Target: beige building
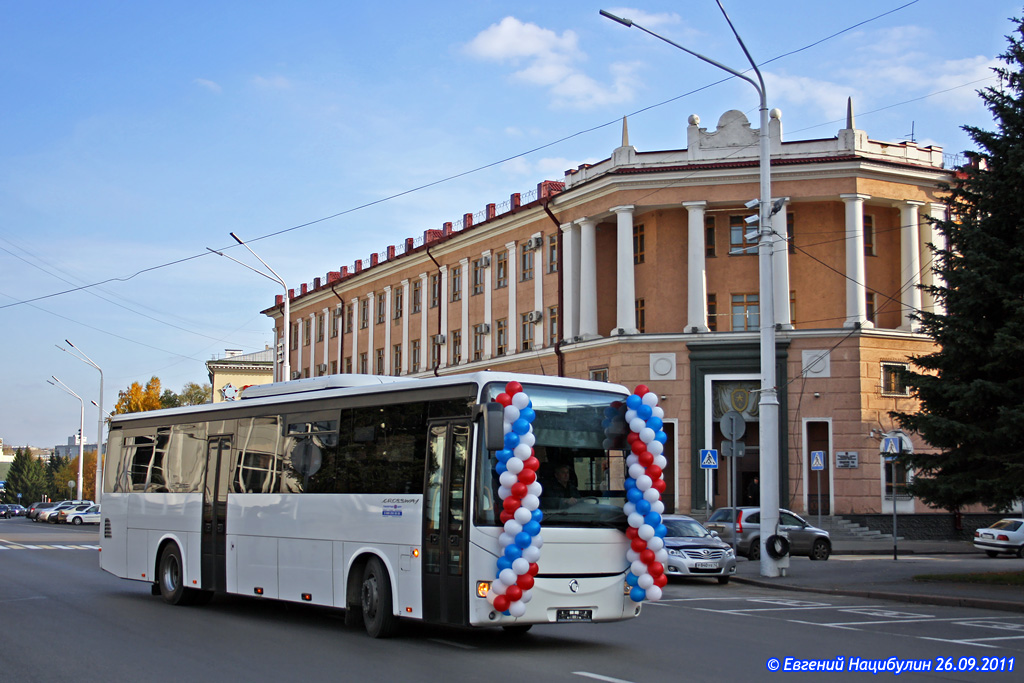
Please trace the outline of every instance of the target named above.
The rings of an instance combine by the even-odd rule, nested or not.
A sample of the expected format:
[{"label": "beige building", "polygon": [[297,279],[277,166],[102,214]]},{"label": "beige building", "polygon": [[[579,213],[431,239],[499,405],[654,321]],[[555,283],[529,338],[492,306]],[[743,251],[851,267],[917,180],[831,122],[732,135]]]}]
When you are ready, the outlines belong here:
[{"label": "beige building", "polygon": [[[738,460],[738,502],[746,503],[757,475],[760,299],[755,237],[747,226],[745,203],[758,196],[758,133],[740,111],[729,111],[710,130],[691,115],[684,147],[642,153],[629,144],[625,121],[621,144],[603,161],[568,171],[561,180],[540,182],[536,191],[498,203],[321,277],[291,293],[291,321],[282,321],[282,299],[263,312],[275,320],[277,340],[290,345],[292,379],[344,372],[420,376],[486,369],[608,380],[631,387],[645,383],[661,396],[669,438],[666,504],[677,512],[698,511],[728,503],[724,470],[701,470],[698,451],[722,445],[717,423],[726,410],[737,409],[747,418],[746,456]],[[871,140],[848,115],[847,126],[831,138],[788,142],[783,139],[781,114],[775,109],[770,122],[773,194],[789,199],[772,223],[779,238],[774,254],[781,504],[797,511],[817,512],[818,474],[810,469],[811,454],[822,450],[821,505],[824,514],[892,512],[893,484],[880,456],[877,434],[894,428],[887,411],[910,408],[908,393],[895,378],[910,356],[929,351],[931,340],[915,331],[912,313],[935,305],[917,286],[932,283],[930,243],[937,239],[927,219],[946,215],[940,185],[952,179],[940,148]],[[896,502],[899,512],[924,512],[925,508],[899,491],[905,475],[897,472]]]},{"label": "beige building", "polygon": [[243,355],[240,350],[226,350],[223,358],[211,360],[206,362],[213,394],[212,402],[217,402],[237,400],[243,390],[249,386],[271,383],[274,378],[274,352],[271,348]]}]

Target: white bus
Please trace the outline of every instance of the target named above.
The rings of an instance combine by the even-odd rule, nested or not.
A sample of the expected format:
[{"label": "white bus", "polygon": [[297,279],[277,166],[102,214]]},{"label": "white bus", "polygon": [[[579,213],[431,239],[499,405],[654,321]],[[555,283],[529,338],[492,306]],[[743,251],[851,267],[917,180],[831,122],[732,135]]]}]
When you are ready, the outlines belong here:
[{"label": "white bus", "polygon": [[[101,568],[119,577],[153,583],[153,591],[170,604],[202,603],[218,592],[344,608],[347,624],[363,623],[371,637],[392,635],[401,619],[465,626],[497,626],[519,633],[538,623],[615,621],[638,616],[641,607],[628,598],[624,497],[624,455],[620,440],[611,445],[601,423],[611,402],[624,400],[629,392],[619,385],[561,378],[486,372],[425,379],[339,375],[248,388],[239,401],[113,416],[103,479]],[[533,424],[539,481],[552,483],[555,469],[567,464],[580,498],[569,506],[564,499],[541,498],[544,544],[527,613],[518,618],[496,611],[485,596],[496,576],[502,527],[495,454],[502,439],[501,407],[494,401],[511,379],[521,382],[537,414]]]}]

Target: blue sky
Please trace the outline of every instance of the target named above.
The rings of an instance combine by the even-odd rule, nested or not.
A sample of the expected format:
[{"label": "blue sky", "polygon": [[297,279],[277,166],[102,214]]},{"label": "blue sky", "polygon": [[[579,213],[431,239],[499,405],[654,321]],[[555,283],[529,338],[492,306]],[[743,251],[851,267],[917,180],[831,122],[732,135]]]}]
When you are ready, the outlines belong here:
[{"label": "blue sky", "polygon": [[[510,196],[585,162],[606,158],[619,143],[622,116],[629,115],[630,142],[640,150],[684,148],[687,116],[696,113],[710,129],[726,109],[741,109],[756,121],[756,93],[737,80],[716,84],[725,74],[653,38],[598,16],[602,7],[740,70],[746,63],[713,0],[621,4],[571,0],[559,3],[524,1],[341,3],[335,1],[138,3],[7,0],[0,4],[0,247],[0,434],[6,445],[50,446],[64,442],[78,427],[79,402],[45,383],[54,374],[86,399],[86,435],[95,441],[97,372],[54,347],[69,338],[105,370],[105,407],[110,410],[119,390],[155,375],[176,392],[188,381],[206,382],[205,361],[229,348],[256,351],[272,342],[270,320],[259,314],[280,290],[273,283],[205,250],[233,245],[229,232],[237,232],[294,287]],[[782,109],[785,139],[832,137],[843,124],[847,96],[854,98],[858,127],[879,140],[914,139],[956,153],[972,146],[960,125],[992,126],[974,91],[996,83],[989,73],[1022,6],[1001,0],[861,0],[856,3],[724,0],[729,13],[768,81],[769,106]]]}]

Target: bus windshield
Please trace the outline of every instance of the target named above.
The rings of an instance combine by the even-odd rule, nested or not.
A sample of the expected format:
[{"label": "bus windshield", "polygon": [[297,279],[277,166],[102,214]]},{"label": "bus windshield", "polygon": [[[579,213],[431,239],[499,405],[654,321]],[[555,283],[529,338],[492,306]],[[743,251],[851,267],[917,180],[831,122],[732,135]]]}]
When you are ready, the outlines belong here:
[{"label": "bus windshield", "polygon": [[[538,478],[543,487],[540,509],[544,512],[543,525],[548,526],[571,527],[597,527],[625,529],[627,524],[623,511],[625,470],[624,433],[615,434],[601,426],[606,412],[613,402],[625,400],[621,394],[528,384],[523,388],[532,401],[537,416],[532,426],[536,439],[534,454],[540,462]],[[498,495],[499,481],[495,473],[496,455],[485,448],[482,439],[477,450],[475,523],[482,526],[500,525],[501,500]],[[483,400],[490,401],[505,390],[502,383],[491,383],[484,387]]]}]

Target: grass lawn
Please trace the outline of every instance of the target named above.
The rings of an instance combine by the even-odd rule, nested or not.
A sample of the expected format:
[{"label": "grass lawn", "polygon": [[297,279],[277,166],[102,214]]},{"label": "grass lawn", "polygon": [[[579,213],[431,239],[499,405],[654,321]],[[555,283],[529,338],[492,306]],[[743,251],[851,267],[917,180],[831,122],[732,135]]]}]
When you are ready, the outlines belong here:
[{"label": "grass lawn", "polygon": [[964,583],[971,584],[1009,586],[1024,587],[1024,571],[1012,571],[1010,572],[995,572],[960,574],[929,574],[917,575],[912,578],[916,581],[929,582]]}]

